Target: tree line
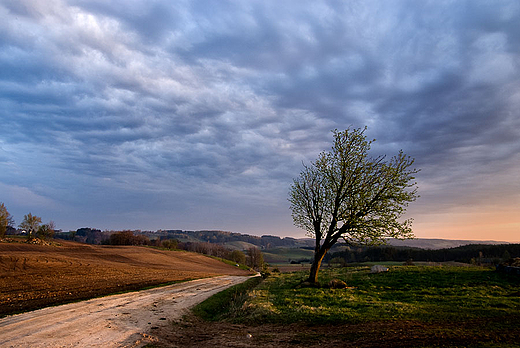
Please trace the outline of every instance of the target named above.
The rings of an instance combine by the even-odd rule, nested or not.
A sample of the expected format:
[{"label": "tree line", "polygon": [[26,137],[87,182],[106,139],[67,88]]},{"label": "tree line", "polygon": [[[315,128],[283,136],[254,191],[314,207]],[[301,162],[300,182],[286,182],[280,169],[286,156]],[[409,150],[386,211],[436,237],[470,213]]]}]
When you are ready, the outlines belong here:
[{"label": "tree line", "polygon": [[404,262],[412,260],[417,261],[443,262],[450,261],[479,264],[496,264],[502,260],[506,260],[511,258],[520,257],[520,244],[500,244],[496,245],[474,244],[459,247],[433,250],[408,247],[380,246],[370,246],[348,247],[344,250],[333,252],[328,254],[325,261],[329,262],[345,264],[357,262],[377,261],[397,261]]}]

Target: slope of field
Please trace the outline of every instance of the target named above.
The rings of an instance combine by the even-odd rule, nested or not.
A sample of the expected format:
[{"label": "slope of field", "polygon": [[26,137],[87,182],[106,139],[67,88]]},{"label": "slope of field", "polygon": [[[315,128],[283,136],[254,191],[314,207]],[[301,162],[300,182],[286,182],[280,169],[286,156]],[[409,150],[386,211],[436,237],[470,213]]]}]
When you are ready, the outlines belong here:
[{"label": "slope of field", "polygon": [[4,315],[61,303],[90,298],[117,292],[140,289],[150,286],[192,279],[222,275],[250,275],[247,272],[202,255],[186,252],[159,250],[145,247],[125,246],[95,246],[63,241],[61,246],[32,245],[21,243],[0,243],[0,315]]},{"label": "slope of field", "polygon": [[312,259],[314,252],[313,250],[298,248],[274,248],[262,251],[264,256],[264,260],[269,263],[289,263],[292,261],[298,261],[304,259]]}]

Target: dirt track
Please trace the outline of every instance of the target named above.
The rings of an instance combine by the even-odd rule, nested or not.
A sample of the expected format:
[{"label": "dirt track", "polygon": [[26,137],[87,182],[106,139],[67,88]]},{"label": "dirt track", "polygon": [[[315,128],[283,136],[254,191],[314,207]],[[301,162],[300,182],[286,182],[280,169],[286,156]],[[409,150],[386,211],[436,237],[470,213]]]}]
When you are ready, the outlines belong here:
[{"label": "dirt track", "polygon": [[138,347],[156,340],[153,332],[163,328],[186,313],[188,308],[216,293],[248,278],[243,276],[222,276],[207,279],[203,279],[142,291],[116,295],[29,312],[0,319],[0,347]]}]

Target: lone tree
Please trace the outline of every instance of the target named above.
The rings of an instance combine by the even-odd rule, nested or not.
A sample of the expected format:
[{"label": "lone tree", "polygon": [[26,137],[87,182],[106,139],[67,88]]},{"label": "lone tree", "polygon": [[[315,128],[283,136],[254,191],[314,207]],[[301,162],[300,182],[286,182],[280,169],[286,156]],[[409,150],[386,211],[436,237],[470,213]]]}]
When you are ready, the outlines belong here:
[{"label": "lone tree", "polygon": [[5,203],[0,203],[0,238],[4,237],[4,236],[6,232],[9,227],[13,227],[14,223],[14,221],[11,215],[7,210],[7,209],[4,204]]},{"label": "lone tree", "polygon": [[324,256],[341,237],[348,243],[369,244],[383,244],[388,237],[403,239],[412,238],[411,219],[399,221],[409,203],[415,200],[417,189],[414,175],[419,171],[411,167],[415,161],[401,151],[388,161],[385,156],[369,157],[368,152],[373,141],[366,141],[365,129],[348,129],[344,131],[333,131],[334,143],[331,152],[322,152],[310,166],[305,165],[298,178],[294,179],[289,192],[290,207],[295,225],[306,230],[308,235],[315,238],[315,251],[308,282],[317,283],[319,270]]},{"label": "lone tree", "polygon": [[28,238],[29,239],[33,238],[34,235],[38,230],[42,221],[40,217],[36,216],[34,216],[30,213],[26,215],[25,214],[22,223],[20,223],[19,228],[26,230]]}]

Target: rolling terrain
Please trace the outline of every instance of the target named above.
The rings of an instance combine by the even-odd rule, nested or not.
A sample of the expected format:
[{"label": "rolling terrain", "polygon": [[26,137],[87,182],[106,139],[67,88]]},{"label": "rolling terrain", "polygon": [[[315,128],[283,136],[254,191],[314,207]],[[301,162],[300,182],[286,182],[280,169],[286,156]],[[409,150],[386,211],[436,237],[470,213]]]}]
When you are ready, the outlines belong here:
[{"label": "rolling terrain", "polygon": [[160,250],[147,247],[123,246],[102,246],[81,244],[73,242],[61,241],[61,246],[34,245],[22,243],[0,243],[0,316],[62,303],[86,299],[113,293],[139,289],[162,284],[221,275],[249,275],[250,273],[206,256],[187,252]]}]

